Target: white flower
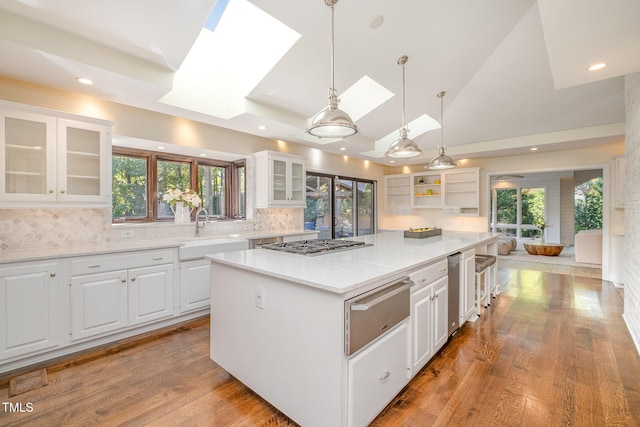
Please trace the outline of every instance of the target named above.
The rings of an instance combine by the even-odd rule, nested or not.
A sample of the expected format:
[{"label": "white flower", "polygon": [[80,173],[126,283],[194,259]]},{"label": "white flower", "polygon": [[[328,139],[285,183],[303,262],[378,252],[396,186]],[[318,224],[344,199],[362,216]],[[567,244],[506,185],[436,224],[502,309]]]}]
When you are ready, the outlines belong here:
[{"label": "white flower", "polygon": [[200,198],[197,193],[193,192],[192,193],[190,189],[186,189],[184,192],[179,189],[168,189],[162,198],[164,202],[168,202],[172,207],[177,202],[183,202],[187,204],[190,208],[199,207],[202,202]]}]

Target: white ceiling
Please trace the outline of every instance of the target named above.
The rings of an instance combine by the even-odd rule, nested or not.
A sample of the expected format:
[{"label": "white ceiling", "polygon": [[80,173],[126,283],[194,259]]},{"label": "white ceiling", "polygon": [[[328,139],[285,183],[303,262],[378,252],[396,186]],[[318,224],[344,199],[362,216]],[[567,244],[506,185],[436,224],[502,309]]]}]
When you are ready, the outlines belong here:
[{"label": "white ceiling", "polygon": [[[510,0],[463,1],[407,0],[398,3],[381,0],[340,0],[335,7],[335,86],[340,95],[365,75],[397,95],[356,121],[361,133],[344,141],[318,140],[303,133],[308,119],[326,105],[329,82],[329,52],[330,10],[322,0],[273,1],[247,0],[253,5],[272,16],[300,35],[247,94],[220,96],[192,88],[202,102],[233,104],[236,112],[228,119],[160,102],[176,85],[178,74],[217,0],[115,0],[105,1],[67,0],[3,0],[0,4],[0,72],[2,76],[90,94],[108,100],[193,119],[223,127],[387,164],[390,160],[375,154],[375,141],[397,130],[401,122],[401,70],[396,60],[406,54],[406,119],[408,123],[424,114],[440,119],[440,102],[436,94],[445,90],[444,137],[448,153],[457,159],[528,151],[532,145],[544,150],[620,141],[624,131],[624,75],[640,71],[640,2],[633,0]],[[221,49],[209,53],[224,58],[227,65],[248,64],[257,54],[247,49],[265,36],[249,27],[245,38],[238,36],[224,57]],[[424,163],[434,155],[441,135],[437,129],[420,136],[409,134],[426,152],[418,158],[397,161],[395,165]],[[603,60],[609,65],[598,72],[586,72],[588,66]],[[91,77],[95,86],[80,86],[75,80],[79,76]],[[372,29],[372,22],[382,17],[382,25]]]}]

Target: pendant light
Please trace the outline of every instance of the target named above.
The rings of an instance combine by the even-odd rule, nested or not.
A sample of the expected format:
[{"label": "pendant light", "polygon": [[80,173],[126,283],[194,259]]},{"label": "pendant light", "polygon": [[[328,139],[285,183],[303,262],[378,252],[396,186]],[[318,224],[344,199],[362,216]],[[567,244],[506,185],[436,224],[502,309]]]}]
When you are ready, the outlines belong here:
[{"label": "pendant light", "polygon": [[339,99],[334,84],[334,7],[338,0],[324,0],[325,4],[331,7],[331,76],[329,92],[329,105],[322,110],[313,117],[311,125],[306,131],[311,135],[321,138],[344,138],[355,134],[359,131],[348,114],[338,108]]},{"label": "pendant light", "polygon": [[408,158],[420,155],[422,152],[418,145],[413,141],[407,137],[408,132],[408,128],[405,122],[405,65],[409,58],[405,55],[398,59],[397,63],[402,66],[402,122],[400,130],[399,128],[400,137],[390,145],[388,149],[385,153],[385,156],[395,158]]},{"label": "pendant light", "polygon": [[439,154],[431,160],[429,164],[424,169],[437,169],[435,170],[451,169],[457,167],[457,164],[453,161],[451,157],[447,156],[445,153],[444,139],[443,132],[444,127],[443,124],[443,100],[446,92],[442,91],[437,95],[441,101],[441,115],[440,119],[441,127],[441,143],[439,147]]}]

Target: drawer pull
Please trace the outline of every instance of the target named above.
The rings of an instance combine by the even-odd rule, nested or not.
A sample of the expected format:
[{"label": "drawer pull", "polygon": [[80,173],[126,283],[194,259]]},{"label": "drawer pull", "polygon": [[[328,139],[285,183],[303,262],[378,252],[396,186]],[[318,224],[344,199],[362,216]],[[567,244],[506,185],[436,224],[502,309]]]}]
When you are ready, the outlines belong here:
[{"label": "drawer pull", "polygon": [[382,381],[380,382],[387,380],[391,374],[388,370],[382,377],[378,377],[379,381]]},{"label": "drawer pull", "polygon": [[121,280],[122,283],[126,283],[126,279],[124,278],[122,279]]},{"label": "drawer pull", "polygon": [[440,270],[442,273],[446,273],[447,272],[447,268],[443,268]]},{"label": "drawer pull", "polygon": [[87,267],[93,269],[95,268],[99,268],[102,266],[99,264],[97,265],[90,265]]},{"label": "drawer pull", "polygon": [[419,279],[418,282],[420,283],[424,283],[426,282],[426,278],[421,278],[423,279]]},{"label": "drawer pull", "polygon": [[151,260],[155,261],[159,261],[163,260],[163,257],[158,257],[160,258],[154,258]]}]

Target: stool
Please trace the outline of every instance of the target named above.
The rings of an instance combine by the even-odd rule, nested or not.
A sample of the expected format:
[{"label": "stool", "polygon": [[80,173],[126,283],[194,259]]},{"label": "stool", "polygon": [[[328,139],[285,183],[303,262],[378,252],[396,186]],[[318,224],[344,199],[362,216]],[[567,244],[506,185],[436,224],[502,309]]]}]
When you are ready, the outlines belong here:
[{"label": "stool", "polygon": [[[485,309],[490,303],[490,296],[496,297],[499,292],[499,288],[497,285],[497,279],[494,284],[492,269],[496,262],[496,257],[491,255],[475,254],[475,276],[476,298],[476,312],[478,316],[480,316],[481,306],[484,302]],[[483,284],[483,278],[484,280],[484,287]]]}]

